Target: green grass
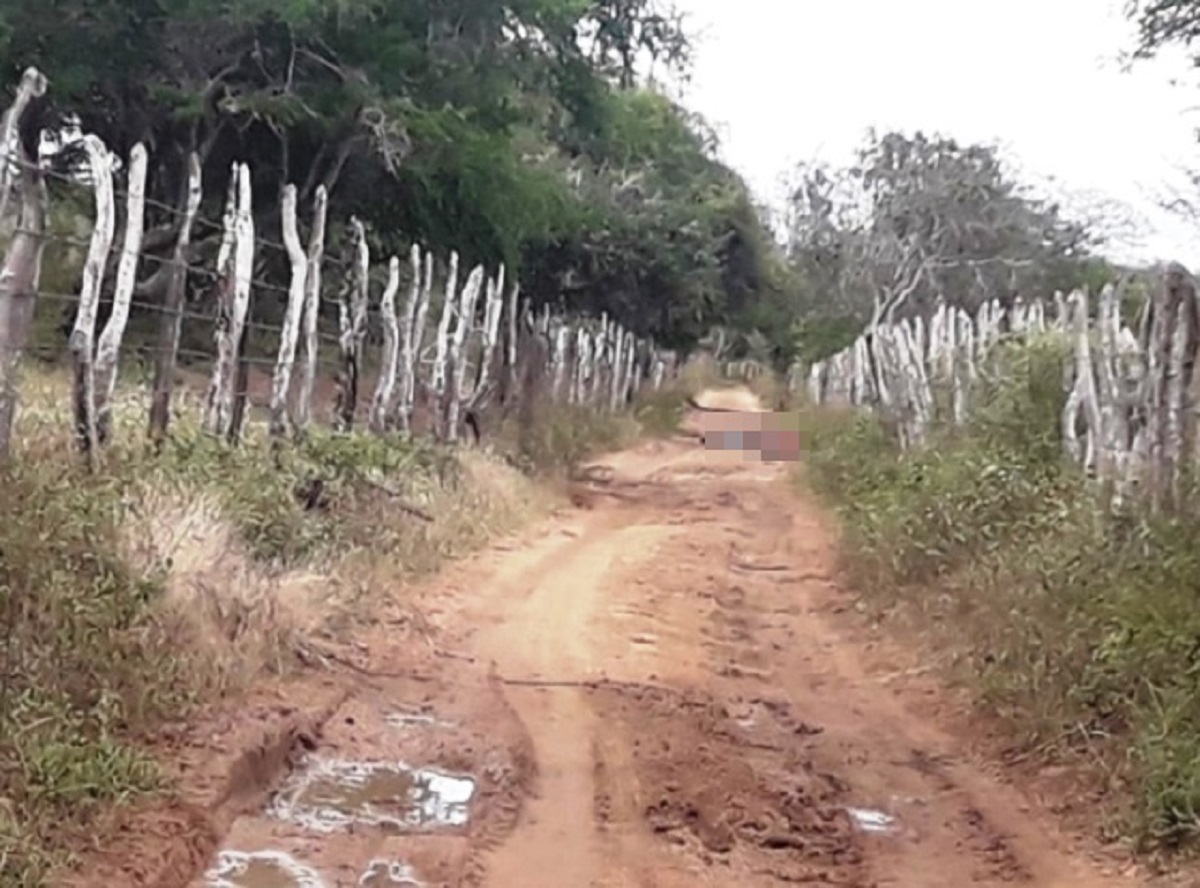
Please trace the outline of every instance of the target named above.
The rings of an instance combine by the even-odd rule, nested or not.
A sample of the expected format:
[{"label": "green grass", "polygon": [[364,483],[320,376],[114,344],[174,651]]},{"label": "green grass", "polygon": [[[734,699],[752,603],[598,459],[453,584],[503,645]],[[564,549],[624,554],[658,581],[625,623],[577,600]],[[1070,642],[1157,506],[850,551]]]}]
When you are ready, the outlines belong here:
[{"label": "green grass", "polygon": [[1048,340],[1005,352],[999,376],[977,392],[974,419],[963,429],[938,428],[928,449],[900,454],[887,428],[868,416],[809,411],[810,449],[806,481],[836,509],[844,524],[845,566],[856,588],[880,613],[917,629],[930,648],[973,683],[981,709],[1002,721],[1025,750],[1048,759],[1093,763],[1096,779],[1119,790],[1110,797],[1111,827],[1141,850],[1173,850],[1193,845],[1200,836],[1200,524],[1189,516],[1112,515],[1077,469],[1060,458],[1059,422],[1063,353]]}]

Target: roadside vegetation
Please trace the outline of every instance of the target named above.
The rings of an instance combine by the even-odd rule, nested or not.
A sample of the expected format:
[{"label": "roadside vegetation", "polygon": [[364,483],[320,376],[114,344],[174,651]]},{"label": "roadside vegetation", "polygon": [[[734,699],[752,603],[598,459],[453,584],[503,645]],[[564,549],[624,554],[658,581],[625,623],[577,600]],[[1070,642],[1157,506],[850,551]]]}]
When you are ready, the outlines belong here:
[{"label": "roadside vegetation", "polygon": [[[925,444],[903,451],[883,409],[872,413],[807,405],[797,390],[779,397],[802,415],[807,456],[800,478],[836,510],[844,531],[843,568],[873,618],[922,641],[924,656],[970,688],[983,717],[1002,726],[1013,758],[1062,765],[1104,794],[1104,832],[1158,858],[1200,848],[1200,607],[1200,534],[1194,517],[1200,501],[1189,482],[1171,507],[1153,514],[1136,495],[1114,509],[1110,493],[1063,455],[1064,362],[1075,360],[1070,345],[1048,335],[1002,346],[996,368],[971,382],[969,415],[964,424],[935,423]],[[856,167],[842,171],[808,166],[799,170],[789,218],[788,258],[802,292],[823,291],[827,297],[798,315],[793,328],[803,362],[822,360],[848,346],[864,327],[886,318],[928,317],[939,302],[972,314],[992,298],[1008,305],[1013,293],[1044,299],[1079,286],[1095,297],[1105,284],[1118,282],[1128,324],[1160,283],[1160,271],[1116,266],[1100,258],[1106,236],[1122,228],[1109,207],[1068,218],[1020,184],[992,150],[935,137],[869,139]],[[1148,57],[1173,44],[1191,48],[1200,28],[1200,3],[1138,2],[1126,10],[1138,29],[1136,55]],[[934,390],[938,415],[945,414],[950,392]],[[1195,207],[1191,195],[1179,194],[1179,208]]]},{"label": "roadside vegetation", "polygon": [[809,454],[803,478],[836,509],[844,528],[844,569],[875,616],[926,641],[928,655],[951,675],[970,682],[982,712],[1001,722],[1018,745],[1012,752],[1082,768],[1109,794],[1107,830],[1146,851],[1175,850],[1195,843],[1200,825],[1200,688],[1195,666],[1200,624],[1195,594],[1200,580],[1200,535],[1188,511],[1153,517],[1134,508],[1115,514],[1104,508],[1096,487],[1063,457],[1059,428],[1063,350],[1058,342],[1042,341],[1007,351],[1004,372],[982,395],[965,427],[938,429],[927,447],[902,454],[887,426],[870,415],[805,409]]},{"label": "roadside vegetation", "polygon": [[110,450],[101,473],[89,473],[68,441],[67,376],[46,370],[27,379],[20,454],[0,471],[0,615],[4,638],[0,659],[0,886],[39,886],[72,849],[84,847],[104,812],[166,786],[150,750],[156,728],[222,699],[233,699],[258,681],[298,670],[391,604],[403,604],[404,585],[539,515],[557,501],[555,479],[596,453],[629,443],[643,433],[638,414],[650,409],[657,432],[668,405],[683,399],[667,390],[626,413],[557,409],[538,414],[527,433],[540,443],[520,461],[514,432],[501,433],[493,447],[452,450],[424,441],[316,431],[277,458],[265,441],[249,440],[232,450],[181,418],[162,453],[143,447],[137,433],[144,412],[130,409],[117,440],[138,443]]}]

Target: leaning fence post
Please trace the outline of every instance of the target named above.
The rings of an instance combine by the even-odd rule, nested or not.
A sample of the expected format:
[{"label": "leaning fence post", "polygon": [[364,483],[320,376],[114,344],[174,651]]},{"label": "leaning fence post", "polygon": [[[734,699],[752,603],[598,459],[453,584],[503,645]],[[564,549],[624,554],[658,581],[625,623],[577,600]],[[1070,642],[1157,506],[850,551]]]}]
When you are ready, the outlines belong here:
[{"label": "leaning fence post", "polygon": [[177,239],[172,260],[171,276],[159,328],[149,423],[149,436],[156,446],[160,446],[166,437],[170,419],[170,405],[174,387],[174,379],[182,322],[188,272],[187,259],[192,231],[202,196],[201,168],[197,155],[193,153],[188,157],[188,182],[184,216]]},{"label": "leaning fence post", "polygon": [[[18,397],[18,376],[21,358],[32,328],[44,244],[48,199],[43,173],[25,154],[18,136],[22,114],[29,101],[45,93],[46,79],[34,68],[28,68],[24,74],[16,100],[0,122],[4,140],[0,148],[0,212],[4,209],[13,183],[10,177],[15,160],[19,170],[17,182],[20,202],[17,226],[0,272],[0,460],[9,455]],[[9,152],[15,150],[15,159]]]},{"label": "leaning fence post", "polygon": [[98,445],[95,411],[95,378],[93,362],[93,344],[100,293],[104,272],[112,243],[115,220],[111,153],[98,137],[89,134],[82,142],[88,157],[92,173],[95,198],[95,222],[84,268],[75,322],[69,341],[73,381],[73,408],[76,442],[91,467],[95,467]]},{"label": "leaning fence post", "polygon": [[112,428],[112,403],[115,393],[121,345],[129,317],[131,300],[136,280],[143,235],[145,191],[148,158],[145,146],[139,143],[131,151],[128,179],[125,227],[113,298],[112,312],[99,338],[95,368],[96,416],[98,440],[102,445],[110,441]]}]

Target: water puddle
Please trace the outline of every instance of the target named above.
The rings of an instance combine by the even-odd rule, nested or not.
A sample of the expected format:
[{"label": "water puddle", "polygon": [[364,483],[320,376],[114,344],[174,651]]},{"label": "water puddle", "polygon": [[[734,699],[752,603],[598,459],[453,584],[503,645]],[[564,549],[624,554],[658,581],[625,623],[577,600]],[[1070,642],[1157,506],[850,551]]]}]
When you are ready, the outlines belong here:
[{"label": "water puddle", "polygon": [[894,829],[895,818],[881,811],[870,809],[848,808],[847,811],[857,826],[865,832],[882,833],[890,832]]},{"label": "water puddle", "polygon": [[400,886],[400,888],[421,888],[421,884],[416,878],[411,867],[395,861],[373,860],[358,881],[359,888],[387,888],[387,886]]},{"label": "water puddle", "polygon": [[470,801],[475,791],[475,779],[424,769],[414,769],[400,763],[376,763],[318,760],[308,768],[295,774],[273,798],[267,809],[268,816],[298,824],[314,831],[330,833],[358,824],[371,825],[402,832],[462,826],[468,822]]},{"label": "water puddle", "polygon": [[205,874],[206,888],[326,888],[326,884],[314,870],[300,863],[286,853],[273,851],[264,851],[248,853],[235,851],[221,851],[215,866]]},{"label": "water puddle", "polygon": [[428,713],[408,710],[396,710],[385,716],[386,723],[392,727],[405,728],[422,727],[427,728],[440,727],[449,728],[454,727],[453,723],[442,720]]}]

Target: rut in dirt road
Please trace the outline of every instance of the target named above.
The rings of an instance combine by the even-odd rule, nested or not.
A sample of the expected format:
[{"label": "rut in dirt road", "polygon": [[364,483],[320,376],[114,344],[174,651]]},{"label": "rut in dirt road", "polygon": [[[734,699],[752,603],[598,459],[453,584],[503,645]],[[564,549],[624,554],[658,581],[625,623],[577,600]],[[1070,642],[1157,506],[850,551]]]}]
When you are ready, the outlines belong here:
[{"label": "rut in dirt road", "polygon": [[[482,888],[678,888],[809,884],[943,888],[1010,885],[1077,888],[1129,885],[1073,844],[1017,792],[964,756],[961,742],[939,731],[933,709],[914,708],[895,678],[877,673],[834,578],[834,544],[822,515],[793,491],[786,465],[763,464],[682,439],[645,445],[612,458],[569,508],[532,532],[447,571],[391,608],[359,644],[357,666],[326,681],[341,695],[298,751],[289,775],[219,828],[220,850],[195,888],[325,888],[329,886],[478,886]],[[730,408],[754,405],[747,391],[719,392]]]}]

